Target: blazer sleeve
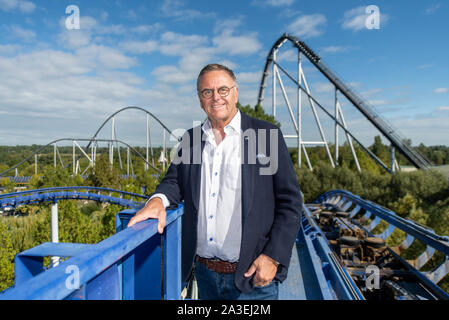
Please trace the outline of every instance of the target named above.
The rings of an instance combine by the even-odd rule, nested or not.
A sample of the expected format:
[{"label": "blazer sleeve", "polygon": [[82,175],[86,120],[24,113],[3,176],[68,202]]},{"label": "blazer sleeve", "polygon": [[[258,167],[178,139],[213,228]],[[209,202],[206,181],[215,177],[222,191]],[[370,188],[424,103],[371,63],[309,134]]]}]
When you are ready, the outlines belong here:
[{"label": "blazer sleeve", "polygon": [[263,251],[263,253],[275,260],[280,264],[288,267],[290,261],[292,250],[300,225],[303,201],[291,158],[284,140],[281,130],[278,128],[278,168],[273,177],[273,185],[275,201],[275,208],[273,225],[269,234],[269,239]]},{"label": "blazer sleeve", "polygon": [[154,193],[152,195],[159,193],[161,193],[165,195],[170,203],[170,208],[175,208],[184,199],[184,195],[182,185],[182,180],[183,166],[186,166],[179,160],[183,158],[182,157],[183,148],[185,151],[185,144],[190,142],[183,136],[183,139],[179,147],[178,147],[176,155],[177,157],[176,161],[172,161],[164,177],[160,183],[156,188]]}]

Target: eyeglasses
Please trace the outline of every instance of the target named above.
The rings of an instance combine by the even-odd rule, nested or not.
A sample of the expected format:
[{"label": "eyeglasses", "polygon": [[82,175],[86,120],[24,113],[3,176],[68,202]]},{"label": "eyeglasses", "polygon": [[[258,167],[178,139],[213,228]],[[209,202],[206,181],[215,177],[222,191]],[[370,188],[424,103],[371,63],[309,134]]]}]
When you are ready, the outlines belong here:
[{"label": "eyeglasses", "polygon": [[[204,89],[200,91],[198,89],[198,91],[200,95],[203,99],[210,99],[213,95],[215,90],[213,89]],[[229,94],[231,89],[237,86],[235,86],[235,85],[231,87],[223,86],[219,88],[218,89],[218,94],[222,97],[227,97]]]}]

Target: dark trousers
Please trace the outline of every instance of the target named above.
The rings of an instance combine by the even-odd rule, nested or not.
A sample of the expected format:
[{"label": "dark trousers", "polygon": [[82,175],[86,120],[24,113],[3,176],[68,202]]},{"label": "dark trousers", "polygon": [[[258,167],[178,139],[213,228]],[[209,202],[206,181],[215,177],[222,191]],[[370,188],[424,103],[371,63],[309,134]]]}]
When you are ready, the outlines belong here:
[{"label": "dark trousers", "polygon": [[278,281],[273,281],[265,287],[255,287],[253,291],[249,293],[243,293],[234,285],[234,273],[228,274],[217,273],[217,272],[210,270],[204,265],[196,261],[195,270],[195,276],[197,283],[199,294],[199,299],[204,300],[278,300]]}]

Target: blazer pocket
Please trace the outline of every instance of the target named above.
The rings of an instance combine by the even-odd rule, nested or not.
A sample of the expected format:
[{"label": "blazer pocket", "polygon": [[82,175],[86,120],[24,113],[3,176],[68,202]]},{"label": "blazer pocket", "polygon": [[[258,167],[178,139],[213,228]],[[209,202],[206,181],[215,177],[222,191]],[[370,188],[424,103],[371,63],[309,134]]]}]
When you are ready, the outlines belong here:
[{"label": "blazer pocket", "polygon": [[268,237],[262,236],[261,236],[257,244],[253,259],[254,260],[261,254],[263,250],[269,239]]}]

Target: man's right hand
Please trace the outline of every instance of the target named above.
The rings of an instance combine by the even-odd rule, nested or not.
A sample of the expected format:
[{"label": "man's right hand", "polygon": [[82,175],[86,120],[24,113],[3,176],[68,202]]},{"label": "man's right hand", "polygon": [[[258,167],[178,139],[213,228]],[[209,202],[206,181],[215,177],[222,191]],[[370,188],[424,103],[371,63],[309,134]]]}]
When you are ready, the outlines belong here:
[{"label": "man's right hand", "polygon": [[155,197],[148,202],[145,207],[138,211],[134,217],[133,216],[126,227],[130,227],[139,222],[146,220],[150,218],[154,218],[158,219],[158,223],[157,230],[158,228],[158,233],[162,234],[166,224],[166,211],[162,202],[162,199],[158,197]]}]

